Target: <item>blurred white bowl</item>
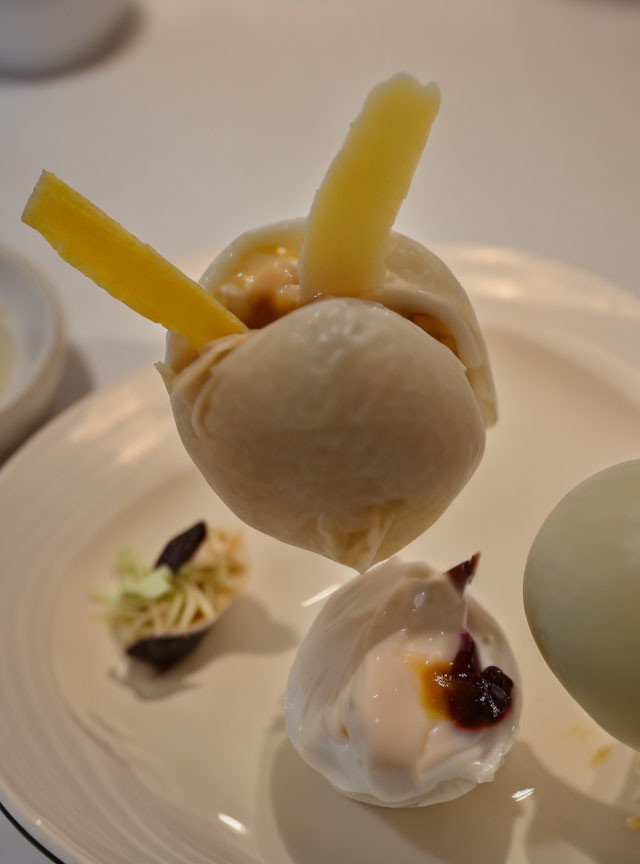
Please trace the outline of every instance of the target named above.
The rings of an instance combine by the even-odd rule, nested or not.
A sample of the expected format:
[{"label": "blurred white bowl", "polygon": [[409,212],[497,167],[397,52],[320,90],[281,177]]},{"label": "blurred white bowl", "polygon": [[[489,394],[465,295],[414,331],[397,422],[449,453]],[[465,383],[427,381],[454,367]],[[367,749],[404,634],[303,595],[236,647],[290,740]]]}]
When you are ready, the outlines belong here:
[{"label": "blurred white bowl", "polygon": [[0,69],[21,74],[34,74],[81,63],[100,49],[116,31],[132,8],[129,0],[0,0]]},{"label": "blurred white bowl", "polygon": [[42,415],[52,397],[61,375],[64,350],[62,315],[57,299],[46,279],[21,259],[5,250],[0,250],[0,454],[5,453],[28,434]]}]

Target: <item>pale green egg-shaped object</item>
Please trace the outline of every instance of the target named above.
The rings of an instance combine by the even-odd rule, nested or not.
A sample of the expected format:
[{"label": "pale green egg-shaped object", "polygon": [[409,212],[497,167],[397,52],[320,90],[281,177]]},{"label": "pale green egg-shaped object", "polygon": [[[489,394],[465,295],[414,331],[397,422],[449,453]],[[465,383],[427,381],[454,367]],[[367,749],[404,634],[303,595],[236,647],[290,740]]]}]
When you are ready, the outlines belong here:
[{"label": "pale green egg-shaped object", "polygon": [[534,637],[544,657],[559,680],[595,721],[616,738],[640,751],[640,459],[612,466],[590,477],[570,492],[549,515],[534,540],[526,566],[524,582],[525,611]]}]

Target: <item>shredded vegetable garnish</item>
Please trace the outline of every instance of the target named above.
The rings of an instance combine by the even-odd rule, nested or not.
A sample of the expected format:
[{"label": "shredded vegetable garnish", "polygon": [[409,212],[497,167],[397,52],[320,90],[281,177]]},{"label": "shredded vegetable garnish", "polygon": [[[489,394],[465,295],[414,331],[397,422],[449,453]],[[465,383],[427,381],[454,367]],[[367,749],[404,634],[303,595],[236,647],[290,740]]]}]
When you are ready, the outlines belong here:
[{"label": "shredded vegetable garnish", "polygon": [[191,556],[175,573],[165,564],[155,568],[148,566],[135,548],[126,546],[117,553],[114,563],[114,572],[120,579],[109,588],[93,593],[94,598],[108,604],[107,617],[118,639],[127,650],[143,640],[180,636],[206,627],[215,621],[245,584],[247,577],[247,565],[242,535],[210,527]]}]

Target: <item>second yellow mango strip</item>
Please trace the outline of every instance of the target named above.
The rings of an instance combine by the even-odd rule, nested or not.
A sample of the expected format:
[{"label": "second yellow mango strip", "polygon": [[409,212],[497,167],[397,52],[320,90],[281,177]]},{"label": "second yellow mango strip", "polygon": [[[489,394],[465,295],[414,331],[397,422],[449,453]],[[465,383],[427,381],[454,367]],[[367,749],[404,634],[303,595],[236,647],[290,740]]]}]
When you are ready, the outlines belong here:
[{"label": "second yellow mango strip", "polygon": [[399,74],[375,87],[368,96],[361,112],[352,125],[341,150],[336,156],[315,196],[306,224],[304,240],[300,256],[299,275],[302,294],[306,302],[321,294],[357,296],[374,288],[384,279],[384,262],[390,247],[390,230],[407,192],[440,105],[440,93],[436,84],[422,85],[409,75]]},{"label": "second yellow mango strip", "polygon": [[41,233],[63,259],[76,268],[113,296],[143,316],[183,336],[196,348],[219,337],[248,331],[246,326],[208,293],[148,245],[143,243],[97,207],[50,172],[44,171],[27,203],[22,218],[24,222]]}]

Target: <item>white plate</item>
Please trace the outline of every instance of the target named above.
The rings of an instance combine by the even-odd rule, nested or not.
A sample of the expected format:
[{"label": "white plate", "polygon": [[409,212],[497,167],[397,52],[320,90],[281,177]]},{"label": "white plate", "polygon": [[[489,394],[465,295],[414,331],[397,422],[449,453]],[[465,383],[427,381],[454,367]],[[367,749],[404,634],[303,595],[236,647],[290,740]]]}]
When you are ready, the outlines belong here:
[{"label": "white plate", "polygon": [[61,311],[55,294],[45,278],[27,262],[8,250],[0,250],[0,454],[5,453],[28,433],[46,408],[58,383],[62,370],[64,342]]},{"label": "white plate", "polygon": [[228,525],[236,522],[205,485],[181,449],[160,378],[152,369],[85,400],[34,438],[0,473],[2,592],[0,611],[0,800],[33,837],[67,864],[200,864],[287,864],[373,864],[443,862],[452,864],[638,862],[640,839],[624,826],[640,786],[631,751],[609,739],[569,698],[544,665],[529,635],[521,605],[521,576],[528,547],[544,516],[566,491],[585,476],[609,464],[637,456],[640,427],[640,303],[587,275],[500,249],[456,247],[444,253],[473,296],[487,334],[501,401],[501,422],[490,434],[487,454],[476,476],[437,525],[404,553],[445,567],[482,548],[484,555],[474,591],[504,625],[522,666],[525,704],[520,737],[497,779],[455,802],[424,810],[390,811],[344,800],[298,758],[285,737],[281,709],[286,676],[296,645],[318,609],[324,592],[350,575],[342,568],[247,530],[253,569],[251,585],[194,655],[165,679],[138,673],[123,678],[126,665],[87,598],[87,590],[106,576],[114,550],[125,541],[135,541],[151,557],[171,533],[202,516]]}]

